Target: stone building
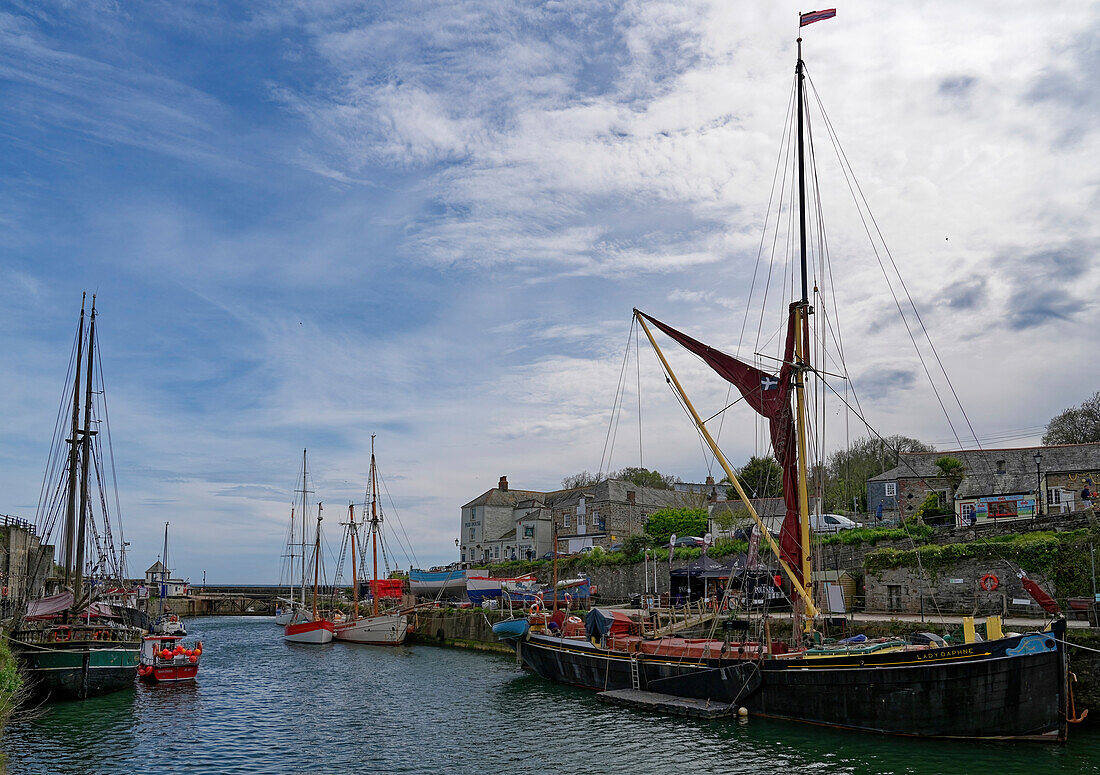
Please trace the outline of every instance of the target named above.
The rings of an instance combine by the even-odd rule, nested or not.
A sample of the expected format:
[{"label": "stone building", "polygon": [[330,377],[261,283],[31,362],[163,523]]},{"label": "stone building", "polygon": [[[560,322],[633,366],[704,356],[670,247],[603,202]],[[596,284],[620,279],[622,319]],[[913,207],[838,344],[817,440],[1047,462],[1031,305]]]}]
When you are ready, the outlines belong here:
[{"label": "stone building", "polygon": [[571,554],[587,547],[600,546],[606,549],[632,535],[641,534],[648,515],[662,508],[700,505],[700,495],[638,486],[622,480],[607,480],[590,486],[547,492],[511,489],[503,475],[498,485],[463,506],[461,510],[460,561],[466,563],[492,562],[513,559],[536,559],[551,551],[557,531],[557,551]]},{"label": "stone building", "polygon": [[188,595],[187,582],[181,579],[170,579],[170,570],[165,567],[159,559],[145,571],[145,583],[156,597],[175,597]]},{"label": "stone building", "polygon": [[41,544],[33,524],[25,520],[6,515],[0,515],[0,607],[2,611],[0,618],[9,616],[28,600],[44,596],[47,592],[46,583],[53,569],[54,546]]},{"label": "stone building", "polygon": [[[881,504],[884,519],[895,520],[911,517],[931,493],[935,493],[941,506],[953,514],[958,524],[1009,519],[1027,519],[1046,514],[1070,513],[1082,507],[1081,492],[1086,486],[1093,492],[1100,483],[1100,443],[1088,444],[902,454],[897,467],[868,480],[868,504],[873,515]],[[951,483],[934,463],[943,456],[957,458],[964,466],[964,476],[956,491],[952,493]]]}]

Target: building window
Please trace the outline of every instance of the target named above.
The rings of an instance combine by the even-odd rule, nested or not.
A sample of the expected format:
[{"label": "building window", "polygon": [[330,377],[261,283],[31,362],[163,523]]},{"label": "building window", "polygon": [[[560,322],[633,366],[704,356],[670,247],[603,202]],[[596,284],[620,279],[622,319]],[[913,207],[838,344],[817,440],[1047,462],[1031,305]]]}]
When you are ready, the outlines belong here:
[{"label": "building window", "polygon": [[961,517],[964,522],[973,522],[975,519],[975,504],[971,503],[966,503],[961,505]]},{"label": "building window", "polygon": [[569,512],[565,512],[563,515],[563,519],[562,526],[565,528],[569,528],[571,525],[571,516]]},{"label": "building window", "polygon": [[534,526],[524,526],[524,537],[534,537]]},{"label": "building window", "polygon": [[602,532],[606,530],[606,526],[605,519],[599,516],[596,521],[596,526],[597,530]]},{"label": "building window", "polygon": [[469,527],[469,539],[474,541],[475,537],[475,528],[471,527],[470,529]]},{"label": "building window", "polygon": [[896,482],[885,482],[884,495],[886,497],[896,497],[897,491],[897,486]]},{"label": "building window", "polygon": [[476,519],[477,514],[476,509],[476,507],[471,507],[470,514],[471,519]]},{"label": "building window", "polygon": [[1006,460],[998,460],[996,464],[996,473],[1002,475],[1006,473]]},{"label": "building window", "polygon": [[1061,504],[1062,497],[1062,492],[1061,488],[1052,488],[1047,490],[1047,504],[1053,506]]}]

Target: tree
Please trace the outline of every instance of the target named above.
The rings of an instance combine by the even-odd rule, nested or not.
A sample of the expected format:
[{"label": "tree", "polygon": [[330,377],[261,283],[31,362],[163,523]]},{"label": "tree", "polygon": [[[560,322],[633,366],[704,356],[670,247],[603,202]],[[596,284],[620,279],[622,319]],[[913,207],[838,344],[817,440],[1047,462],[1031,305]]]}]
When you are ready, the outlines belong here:
[{"label": "tree", "polygon": [[563,478],[562,483],[562,489],[570,489],[587,487],[595,485],[607,479],[607,475],[600,473],[594,473],[584,470],[580,472]]},{"label": "tree", "polygon": [[846,449],[836,451],[830,455],[824,472],[823,491],[826,509],[850,509],[856,506],[856,511],[866,511],[867,505],[866,483],[868,479],[898,466],[901,453],[934,452],[933,447],[913,438],[898,435],[883,438],[875,437],[862,438],[855,441]]},{"label": "tree", "polygon": [[679,477],[672,475],[664,475],[655,470],[651,471],[641,467],[626,467],[613,474],[610,478],[624,480],[640,486],[668,490],[673,489],[674,484],[681,481]]},{"label": "tree", "polygon": [[[782,469],[772,456],[761,457],[753,456],[737,473],[738,480],[747,495],[752,499],[781,497],[783,492]],[[735,488],[728,487],[727,492],[727,499],[732,500],[739,498]]]},{"label": "tree", "polygon": [[952,503],[954,500],[955,494],[961,483],[965,477],[966,468],[962,462],[956,458],[949,456],[942,456],[935,461],[935,465],[939,468],[942,476],[948,480],[950,488],[950,492]]},{"label": "tree", "polygon": [[1050,420],[1042,440],[1043,445],[1070,444],[1100,442],[1100,390],[1079,406],[1069,408]]},{"label": "tree", "polygon": [[678,535],[703,536],[707,531],[708,515],[706,509],[673,508],[669,507],[653,512],[647,519],[645,525],[645,533],[651,537],[656,544],[667,544],[672,533]]}]

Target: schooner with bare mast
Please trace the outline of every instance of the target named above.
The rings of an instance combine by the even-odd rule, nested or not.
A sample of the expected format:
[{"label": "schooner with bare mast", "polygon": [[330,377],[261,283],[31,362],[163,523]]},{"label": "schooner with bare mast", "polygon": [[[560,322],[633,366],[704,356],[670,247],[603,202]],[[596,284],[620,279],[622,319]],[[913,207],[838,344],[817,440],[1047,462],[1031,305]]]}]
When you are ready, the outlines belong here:
[{"label": "schooner with bare mast", "polygon": [[349,504],[349,522],[347,527],[350,538],[352,570],[353,605],[351,617],[335,625],[335,636],[337,640],[358,643],[380,645],[397,645],[403,643],[408,629],[408,617],[399,610],[391,611],[382,611],[379,604],[381,586],[378,582],[378,543],[383,517],[378,505],[378,483],[376,459],[374,449],[374,434],[371,438],[371,460],[366,501],[370,502],[370,530],[373,558],[372,606],[370,615],[361,616],[359,606],[359,581],[356,562],[357,553],[358,526],[354,519],[354,509]]}]

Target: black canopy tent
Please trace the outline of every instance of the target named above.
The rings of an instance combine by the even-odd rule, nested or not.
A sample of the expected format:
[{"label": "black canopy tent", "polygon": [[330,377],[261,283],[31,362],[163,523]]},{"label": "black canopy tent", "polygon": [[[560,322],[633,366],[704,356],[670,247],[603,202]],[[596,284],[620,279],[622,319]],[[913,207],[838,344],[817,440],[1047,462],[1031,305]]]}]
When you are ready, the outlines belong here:
[{"label": "black canopy tent", "polygon": [[725,588],[729,579],[739,577],[744,571],[747,559],[746,554],[739,554],[719,561],[704,555],[679,568],[673,569],[670,573],[670,586],[673,599],[683,602],[702,598],[708,594]]}]

